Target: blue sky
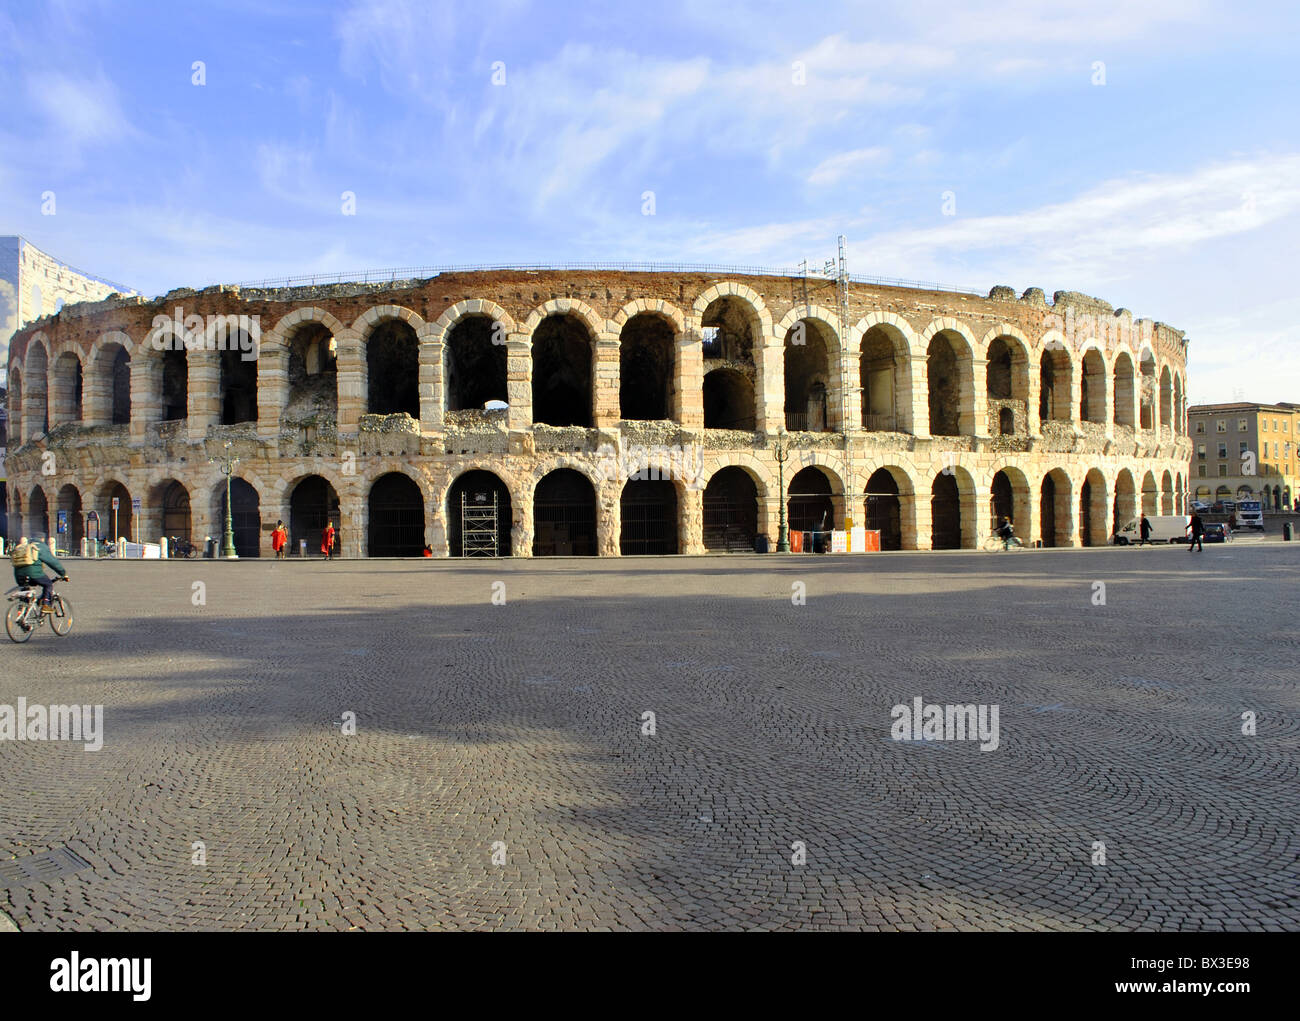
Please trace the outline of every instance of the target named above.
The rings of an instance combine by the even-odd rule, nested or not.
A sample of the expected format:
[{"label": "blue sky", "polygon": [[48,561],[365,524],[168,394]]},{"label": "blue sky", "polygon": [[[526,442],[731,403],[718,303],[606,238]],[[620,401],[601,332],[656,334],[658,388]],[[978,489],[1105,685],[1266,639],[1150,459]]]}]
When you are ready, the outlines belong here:
[{"label": "blue sky", "polygon": [[[155,3],[0,1],[0,235],[15,232],[76,267],[157,294],[172,288],[309,273],[441,264],[591,261],[675,261],[784,266],[832,257],[837,233],[848,235],[851,272],[986,288],[994,284],[1084,291],[1189,332],[1191,400],[1300,400],[1300,291],[1295,282],[1300,216],[1300,15],[1294,5],[1157,0],[1056,3],[578,3],[514,0]],[[44,191],[56,193],[56,215],[41,215]],[[205,62],[206,85],[192,84],[194,61]],[[343,192],[355,193],[355,215],[343,215]],[[953,192],[956,215],[944,215],[943,193]],[[654,192],[654,215],[643,215],[645,191]]]}]

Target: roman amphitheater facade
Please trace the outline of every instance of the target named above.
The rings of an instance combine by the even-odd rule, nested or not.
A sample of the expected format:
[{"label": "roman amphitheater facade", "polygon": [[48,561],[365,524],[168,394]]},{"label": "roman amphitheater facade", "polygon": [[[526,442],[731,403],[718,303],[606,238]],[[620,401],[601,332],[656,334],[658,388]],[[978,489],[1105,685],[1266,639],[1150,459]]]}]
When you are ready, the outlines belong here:
[{"label": "roman amphitheater facade", "polygon": [[[785,276],[666,272],[492,270],[406,281],[269,289],[208,288],[66,306],[15,334],[9,355],[9,534],[50,534],[62,509],[70,532],[59,543],[74,549],[93,509],[112,533],[111,499],[120,499],[116,534],[146,538],[220,535],[227,486],[213,456],[237,455],[231,497],[240,555],[268,554],[268,533],[279,518],[314,551],[325,519],[333,520],[347,556],[418,555],[427,543],[437,556],[674,553],[753,548],[756,535],[776,539],[783,477],[791,528],[878,527],[885,549],[974,548],[1002,512],[1013,518],[1018,534],[1054,547],[1105,543],[1118,517],[1184,511],[1190,446],[1185,428],[1186,342],[1181,332],[1081,294],[997,289],[985,296],[852,283],[843,325],[833,281]],[[483,544],[485,512],[497,522],[491,544]]]}]

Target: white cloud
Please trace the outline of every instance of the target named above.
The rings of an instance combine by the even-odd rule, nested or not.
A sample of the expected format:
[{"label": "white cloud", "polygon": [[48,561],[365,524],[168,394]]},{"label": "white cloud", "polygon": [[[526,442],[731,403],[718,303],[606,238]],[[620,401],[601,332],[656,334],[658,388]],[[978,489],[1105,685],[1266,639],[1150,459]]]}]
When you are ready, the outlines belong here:
[{"label": "white cloud", "polygon": [[838,154],[822,161],[808,174],[807,183],[815,187],[823,187],[833,185],[845,176],[861,170],[869,166],[877,166],[888,161],[890,154],[889,148],[881,147],[869,147]]},{"label": "white cloud", "polygon": [[41,69],[27,74],[27,91],[33,107],[43,118],[58,141],[75,149],[94,144],[122,140],[136,133],[119,105],[116,89],[110,79],[101,71],[91,78],[78,78],[56,71]]}]

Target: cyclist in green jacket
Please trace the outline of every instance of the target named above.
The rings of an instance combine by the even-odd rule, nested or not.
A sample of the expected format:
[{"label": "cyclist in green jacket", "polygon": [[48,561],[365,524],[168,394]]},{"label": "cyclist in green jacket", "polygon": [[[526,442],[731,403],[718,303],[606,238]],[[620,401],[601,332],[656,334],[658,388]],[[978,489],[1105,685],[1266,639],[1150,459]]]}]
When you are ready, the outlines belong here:
[{"label": "cyclist in green jacket", "polygon": [[29,542],[24,536],[11,551],[11,560],[13,564],[15,581],[20,585],[38,585],[44,590],[40,602],[42,612],[48,614],[53,612],[51,600],[54,581],[44,573],[43,565],[48,565],[65,581],[68,577],[68,572],[64,566],[45,545],[35,540]]}]

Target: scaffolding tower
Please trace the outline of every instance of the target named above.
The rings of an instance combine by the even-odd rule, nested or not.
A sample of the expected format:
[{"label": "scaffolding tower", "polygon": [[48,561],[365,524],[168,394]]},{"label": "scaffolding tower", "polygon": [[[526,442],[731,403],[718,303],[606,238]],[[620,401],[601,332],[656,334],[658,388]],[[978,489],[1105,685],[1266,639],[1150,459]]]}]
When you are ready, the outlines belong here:
[{"label": "scaffolding tower", "polygon": [[461,492],[461,523],[462,555],[466,557],[498,557],[498,495],[495,490],[473,492]]}]

